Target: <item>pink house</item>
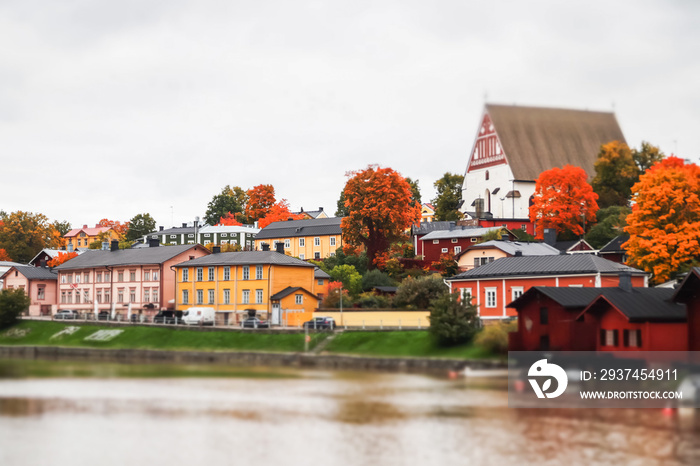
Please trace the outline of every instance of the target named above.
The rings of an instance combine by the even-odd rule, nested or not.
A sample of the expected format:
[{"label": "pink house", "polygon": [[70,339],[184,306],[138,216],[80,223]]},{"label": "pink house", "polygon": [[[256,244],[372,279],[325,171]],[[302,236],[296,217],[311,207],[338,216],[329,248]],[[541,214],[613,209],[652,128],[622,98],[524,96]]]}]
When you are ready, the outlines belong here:
[{"label": "pink house", "polygon": [[89,250],[54,269],[58,272],[58,309],[74,309],[80,312],[108,311],[126,315],[130,304],[132,313],[150,316],[162,310],[175,308],[175,271],[171,268],[176,264],[210,254],[210,252],[200,245],[186,245],[158,246],[157,242],[150,247],[119,250],[118,245],[113,242],[111,250]]},{"label": "pink house", "polygon": [[33,316],[46,315],[50,315],[55,308],[57,292],[57,273],[49,268],[20,265],[12,267],[4,273],[0,279],[4,280],[4,287],[10,289],[23,289],[30,298],[31,302],[28,311],[28,315]]}]

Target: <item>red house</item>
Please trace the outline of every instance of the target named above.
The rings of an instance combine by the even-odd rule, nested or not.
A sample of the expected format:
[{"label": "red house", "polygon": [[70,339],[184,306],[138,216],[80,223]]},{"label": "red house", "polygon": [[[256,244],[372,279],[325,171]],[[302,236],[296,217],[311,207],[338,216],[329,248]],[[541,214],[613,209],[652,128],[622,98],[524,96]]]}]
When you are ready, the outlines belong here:
[{"label": "red house", "polygon": [[629,274],[632,287],[647,287],[647,274],[643,271],[609,261],[594,255],[584,254],[569,255],[539,256],[518,256],[502,258],[446,279],[451,292],[458,291],[464,296],[470,296],[476,303],[481,319],[502,319],[516,316],[516,311],[507,305],[535,286],[562,287],[619,287],[621,274]]},{"label": "red house", "polygon": [[663,288],[630,288],[605,289],[580,315],[578,319],[597,328],[598,336],[595,342],[595,349],[599,351],[688,351],[688,327],[686,321],[686,310],[684,305],[672,301],[674,290]]},{"label": "red house", "polygon": [[691,270],[678,288],[673,296],[675,302],[686,304],[687,313],[688,351],[700,351],[700,268],[696,267]]},{"label": "red house", "polygon": [[[502,231],[502,226],[485,228],[464,226],[453,226],[453,228],[446,230],[439,230],[433,231],[420,238],[419,243],[419,249],[415,251],[417,255],[422,255],[424,260],[429,261],[439,261],[441,254],[457,255],[467,248],[478,243],[485,234],[495,231]],[[511,241],[517,239],[512,233],[507,232],[508,237]]]}]

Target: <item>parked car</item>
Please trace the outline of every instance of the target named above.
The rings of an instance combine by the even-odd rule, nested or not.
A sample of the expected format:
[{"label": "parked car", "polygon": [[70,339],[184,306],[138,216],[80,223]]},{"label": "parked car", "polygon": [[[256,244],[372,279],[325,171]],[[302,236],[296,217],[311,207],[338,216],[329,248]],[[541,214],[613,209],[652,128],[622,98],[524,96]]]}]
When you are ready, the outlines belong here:
[{"label": "parked car", "polygon": [[214,325],[215,321],[215,309],[211,307],[191,307],[183,312],[182,322],[187,325]]},{"label": "parked car", "polygon": [[269,328],[269,321],[263,321],[256,317],[249,317],[241,322],[241,328]]},{"label": "parked car", "polygon": [[182,313],[175,311],[159,311],[153,318],[153,323],[158,324],[182,324]]},{"label": "parked car", "polygon": [[104,321],[110,320],[110,312],[106,310],[99,311],[97,318],[99,320],[106,320]]},{"label": "parked car", "polygon": [[79,315],[78,316],[78,311],[74,310],[58,310],[56,314],[52,317],[56,320],[73,320],[78,319]]},{"label": "parked car", "polygon": [[306,329],[326,329],[333,330],[336,325],[334,319],[330,317],[316,317],[309,321],[303,323],[303,327]]}]

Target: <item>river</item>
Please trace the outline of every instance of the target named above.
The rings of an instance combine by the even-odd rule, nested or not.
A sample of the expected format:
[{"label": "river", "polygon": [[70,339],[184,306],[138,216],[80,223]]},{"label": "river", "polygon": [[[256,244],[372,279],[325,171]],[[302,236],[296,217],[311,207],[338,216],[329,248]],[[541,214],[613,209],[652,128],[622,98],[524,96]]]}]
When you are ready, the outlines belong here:
[{"label": "river", "polygon": [[34,361],[0,360],[0,466],[28,465],[262,465],[524,465],[582,465],[601,464],[668,465],[700,463],[700,437],[693,421],[658,410],[553,410],[508,408],[504,380],[484,378],[452,380],[419,375],[266,369],[244,369],[209,366],[155,366]]}]

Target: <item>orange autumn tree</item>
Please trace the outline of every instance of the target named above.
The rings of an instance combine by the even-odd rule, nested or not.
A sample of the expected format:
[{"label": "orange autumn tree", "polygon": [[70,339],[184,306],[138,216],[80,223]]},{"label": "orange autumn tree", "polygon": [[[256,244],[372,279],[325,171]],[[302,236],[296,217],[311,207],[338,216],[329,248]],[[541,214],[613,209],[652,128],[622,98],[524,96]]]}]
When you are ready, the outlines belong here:
[{"label": "orange autumn tree", "polygon": [[251,223],[265,217],[276,202],[274,186],[261,184],[249,189],[247,192],[248,199],[245,208],[245,214],[249,223]]},{"label": "orange autumn tree", "polygon": [[122,223],[118,221],[115,221],[104,218],[99,221],[97,225],[100,227],[108,227],[112,229],[118,235],[120,239],[123,238],[127,231],[129,226],[128,222]]},{"label": "orange autumn tree", "polygon": [[274,222],[281,221],[286,221],[289,219],[296,220],[303,219],[305,215],[299,214],[295,214],[290,211],[289,205],[286,199],[282,199],[271,206],[266,216],[259,220],[258,227],[262,229]]},{"label": "orange autumn tree", "polygon": [[58,252],[58,255],[50,260],[47,264],[50,267],[55,267],[62,264],[67,261],[73,258],[78,256],[78,252],[72,251],[74,252],[68,252],[66,253],[62,252]]},{"label": "orange autumn tree", "polygon": [[413,200],[411,187],[405,178],[391,168],[383,168],[376,165],[370,165],[363,170],[349,172],[345,175],[349,177],[343,192],[348,213],[342,220],[341,226],[345,247],[347,251],[361,247],[365,248],[368,259],[368,269],[377,268],[376,258],[389,249],[392,243],[405,239],[405,231],[414,223],[419,221],[421,214],[420,206]]},{"label": "orange autumn tree", "polygon": [[242,226],[242,223],[237,220],[235,216],[236,215],[229,212],[227,214],[222,217],[221,216],[217,225],[222,226]]},{"label": "orange autumn tree", "polygon": [[11,257],[7,254],[6,250],[0,248],[0,261],[12,261]]},{"label": "orange autumn tree", "polygon": [[542,240],[545,228],[554,228],[559,236],[566,237],[574,237],[584,234],[584,224],[590,224],[596,220],[596,212],[598,211],[597,196],[588,182],[586,173],[582,168],[566,164],[563,168],[555,168],[542,172],[536,181],[533,203],[530,207],[530,220],[536,223],[536,237]]},{"label": "orange autumn tree", "polygon": [[633,199],[632,212],[627,218],[627,226],[624,231],[631,235],[625,246],[629,258],[628,263],[652,274],[655,282],[663,282],[688,269],[700,261],[700,245],[698,241],[700,237],[700,167],[694,164],[686,163],[680,158],[670,156],[650,168],[633,187]]}]

